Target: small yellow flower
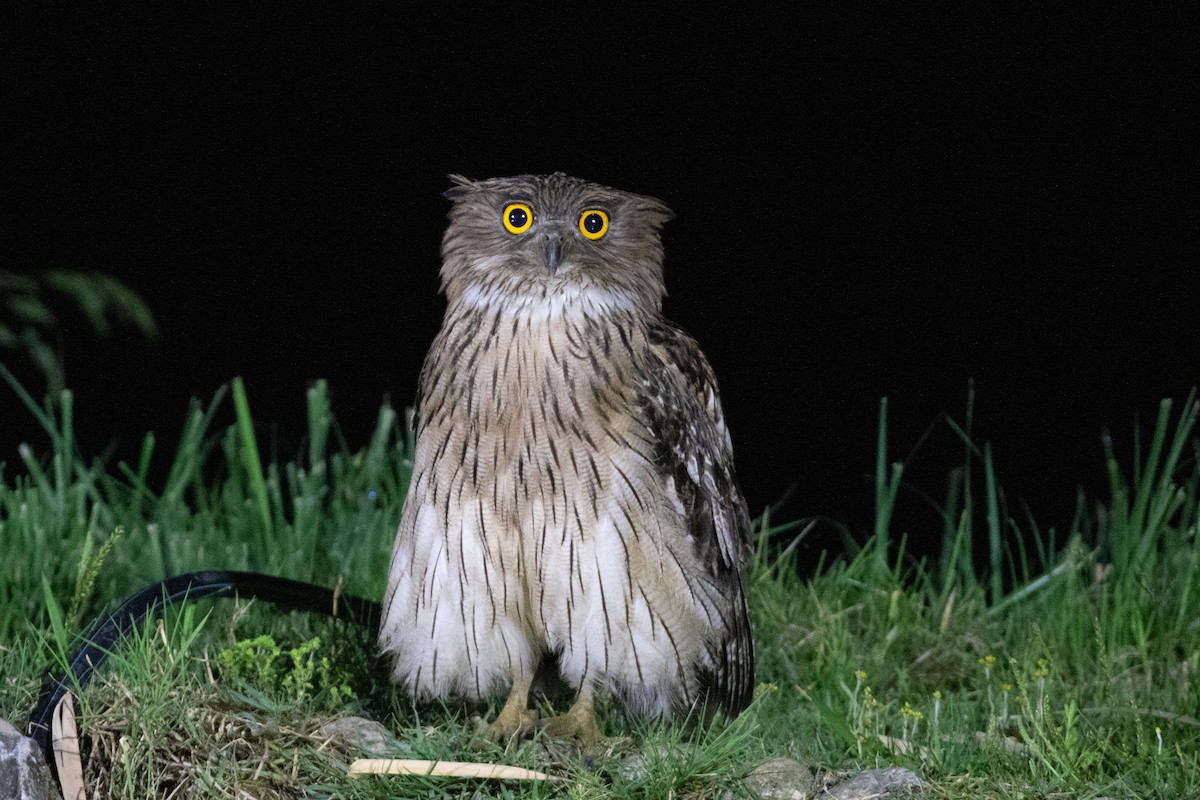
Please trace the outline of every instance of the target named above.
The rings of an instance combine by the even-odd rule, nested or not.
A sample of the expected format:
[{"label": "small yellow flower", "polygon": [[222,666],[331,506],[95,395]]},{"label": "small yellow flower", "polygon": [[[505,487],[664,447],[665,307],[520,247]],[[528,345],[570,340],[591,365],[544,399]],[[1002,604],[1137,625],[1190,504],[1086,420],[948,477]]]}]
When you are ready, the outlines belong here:
[{"label": "small yellow flower", "polygon": [[859,669],[854,672],[854,676],[859,683],[865,682],[867,677],[867,673],[863,670]]},{"label": "small yellow flower", "polygon": [[979,658],[977,663],[985,669],[989,671],[994,668],[996,661],[996,657],[993,655],[987,655],[987,656]]},{"label": "small yellow flower", "polygon": [[919,709],[914,709],[908,701],[905,702],[901,710],[902,715],[911,719],[919,720],[923,718],[923,714]]},{"label": "small yellow flower", "polygon": [[1048,659],[1044,658],[1039,658],[1033,674],[1034,677],[1040,679],[1048,677],[1050,670],[1050,663]]}]

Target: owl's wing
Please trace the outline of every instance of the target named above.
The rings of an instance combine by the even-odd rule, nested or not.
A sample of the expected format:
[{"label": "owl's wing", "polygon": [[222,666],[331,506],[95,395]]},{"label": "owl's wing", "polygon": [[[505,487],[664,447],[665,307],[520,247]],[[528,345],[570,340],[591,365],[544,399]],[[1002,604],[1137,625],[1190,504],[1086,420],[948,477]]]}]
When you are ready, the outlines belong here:
[{"label": "owl's wing", "polygon": [[750,519],[734,470],[732,451],[713,370],[696,342],[682,330],[664,321],[650,328],[653,369],[645,376],[640,401],[647,414],[651,433],[655,438],[655,460],[665,480],[671,480],[687,517],[688,526],[704,563],[713,575],[739,571],[750,547]]},{"label": "owl's wing", "polygon": [[750,551],[750,520],[746,504],[735,475],[731,443],[727,431],[714,372],[696,342],[682,330],[662,320],[649,327],[650,369],[643,379],[639,400],[655,443],[655,463],[669,492],[674,489],[701,561],[724,592],[727,603],[725,640],[713,643],[712,657],[716,668],[711,680],[722,706],[735,714],[748,704],[754,683],[753,649],[740,573]]}]

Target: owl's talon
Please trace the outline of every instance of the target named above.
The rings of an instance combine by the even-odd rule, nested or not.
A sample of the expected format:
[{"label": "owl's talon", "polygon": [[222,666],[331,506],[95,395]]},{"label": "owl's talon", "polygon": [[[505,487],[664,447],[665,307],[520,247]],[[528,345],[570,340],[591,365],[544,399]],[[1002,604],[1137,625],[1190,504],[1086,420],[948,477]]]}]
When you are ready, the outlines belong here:
[{"label": "owl's talon", "polygon": [[585,752],[598,749],[605,740],[604,736],[597,722],[590,694],[580,697],[568,712],[548,719],[542,728],[544,736],[558,740],[570,739],[578,742]]},{"label": "owl's talon", "polygon": [[528,694],[532,676],[517,679],[503,708],[492,723],[483,728],[481,735],[484,739],[498,745],[505,746],[531,736],[538,718],[537,712],[528,708]]},{"label": "owl's talon", "polygon": [[527,709],[517,709],[507,705],[492,723],[483,726],[480,735],[483,739],[497,745],[506,746],[512,743],[521,741],[532,736],[538,719],[537,712]]}]

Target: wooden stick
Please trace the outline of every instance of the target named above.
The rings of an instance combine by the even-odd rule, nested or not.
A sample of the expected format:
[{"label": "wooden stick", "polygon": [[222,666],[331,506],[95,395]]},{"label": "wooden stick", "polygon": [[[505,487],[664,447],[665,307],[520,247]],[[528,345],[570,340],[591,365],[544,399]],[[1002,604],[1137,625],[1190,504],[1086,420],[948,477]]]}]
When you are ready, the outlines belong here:
[{"label": "wooden stick", "polygon": [[350,764],[349,775],[354,776],[369,774],[441,776],[465,778],[552,781],[564,780],[562,778],[531,770],[517,767],[486,763],[404,759],[359,759]]},{"label": "wooden stick", "polygon": [[83,800],[86,796],[79,746],[79,741],[71,692],[67,692],[54,710],[52,726],[53,753],[62,790],[65,800]]}]

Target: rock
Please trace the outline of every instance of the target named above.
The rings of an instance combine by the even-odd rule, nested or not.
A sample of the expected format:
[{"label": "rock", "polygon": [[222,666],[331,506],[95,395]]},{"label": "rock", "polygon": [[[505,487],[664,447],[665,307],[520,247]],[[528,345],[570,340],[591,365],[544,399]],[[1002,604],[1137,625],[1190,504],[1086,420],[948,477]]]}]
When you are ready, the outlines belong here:
[{"label": "rock", "polygon": [[903,796],[920,792],[924,787],[918,776],[910,770],[896,767],[864,771],[830,788],[825,796],[834,800],[875,800],[879,798]]},{"label": "rock", "polygon": [[815,795],[813,777],[810,770],[805,764],[791,758],[772,758],[758,765],[745,779],[745,785],[754,796],[768,800],[807,800]]},{"label": "rock", "polygon": [[12,798],[16,800],[61,800],[61,795],[38,746],[32,739],[12,731],[12,726],[5,722],[0,731],[0,798]]},{"label": "rock", "polygon": [[990,736],[986,733],[982,732],[975,732],[975,739],[978,744],[983,747],[994,747],[1006,753],[1013,754],[1018,754],[1023,752],[1026,747],[1023,743],[1011,736],[1006,735],[994,736]]},{"label": "rock", "polygon": [[336,719],[320,727],[316,732],[318,736],[338,739],[346,745],[366,755],[381,757],[395,754],[400,744],[390,732],[381,723],[356,716],[348,716]]},{"label": "rock", "polygon": [[622,778],[628,781],[640,781],[646,779],[653,767],[668,759],[670,751],[666,748],[656,745],[647,745],[641,749],[636,750],[621,760],[618,772]]}]

